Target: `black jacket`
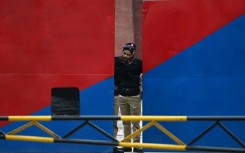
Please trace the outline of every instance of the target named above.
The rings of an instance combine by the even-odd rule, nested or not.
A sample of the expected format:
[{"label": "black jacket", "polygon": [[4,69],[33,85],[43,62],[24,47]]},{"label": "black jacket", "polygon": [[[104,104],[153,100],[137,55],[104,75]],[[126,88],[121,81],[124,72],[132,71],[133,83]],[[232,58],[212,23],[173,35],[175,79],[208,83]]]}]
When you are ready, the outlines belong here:
[{"label": "black jacket", "polygon": [[140,75],[142,72],[142,61],[139,59],[134,58],[131,64],[125,63],[122,62],[122,58],[120,57],[115,57],[115,68],[114,72],[115,72],[114,78],[115,90],[114,92],[116,96],[117,95],[120,94],[124,96],[134,96],[139,94],[140,92]]}]

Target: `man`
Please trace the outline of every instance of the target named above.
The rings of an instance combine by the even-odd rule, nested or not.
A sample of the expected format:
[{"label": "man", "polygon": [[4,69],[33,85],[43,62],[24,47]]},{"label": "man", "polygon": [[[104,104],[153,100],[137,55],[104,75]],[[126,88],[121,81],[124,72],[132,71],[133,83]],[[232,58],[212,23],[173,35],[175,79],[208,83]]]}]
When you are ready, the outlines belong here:
[{"label": "man", "polygon": [[[123,47],[122,56],[120,57],[116,57],[115,60],[115,85],[117,81],[117,83],[119,94],[119,105],[121,113],[121,115],[135,115],[133,116],[141,115],[141,103],[140,88],[141,84],[140,84],[142,77],[142,62],[141,60],[134,57],[135,55],[136,49],[136,45],[132,43],[128,43]],[[131,134],[131,122],[127,121],[123,121],[124,131],[124,137],[126,137]],[[134,121],[133,123],[132,121],[133,127],[133,131],[140,129],[140,122],[138,121]],[[140,135],[137,135],[134,139],[133,141],[136,142],[140,142]],[[138,148],[134,148],[134,152],[139,152],[142,150]],[[124,151],[130,151],[131,148],[124,148]]]}]

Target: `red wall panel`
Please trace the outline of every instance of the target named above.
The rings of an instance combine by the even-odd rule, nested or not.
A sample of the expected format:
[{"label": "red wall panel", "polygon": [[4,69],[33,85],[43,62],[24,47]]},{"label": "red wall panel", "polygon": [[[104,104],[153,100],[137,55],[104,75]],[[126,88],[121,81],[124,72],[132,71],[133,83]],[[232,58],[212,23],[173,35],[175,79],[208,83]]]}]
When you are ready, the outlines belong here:
[{"label": "red wall panel", "polygon": [[245,13],[245,0],[176,0],[169,0],[167,1],[154,1],[144,2],[143,7],[143,59],[144,63],[143,68],[144,72],[148,71],[189,47],[209,35],[238,17]]},{"label": "red wall panel", "polygon": [[0,91],[0,100],[1,104],[0,111],[0,115],[23,115],[32,113],[46,106],[50,105],[50,91],[52,87],[76,86],[81,90],[107,78],[113,76],[114,38],[114,0],[34,0],[18,0],[14,1],[2,0],[0,2],[0,82],[1,86]]}]

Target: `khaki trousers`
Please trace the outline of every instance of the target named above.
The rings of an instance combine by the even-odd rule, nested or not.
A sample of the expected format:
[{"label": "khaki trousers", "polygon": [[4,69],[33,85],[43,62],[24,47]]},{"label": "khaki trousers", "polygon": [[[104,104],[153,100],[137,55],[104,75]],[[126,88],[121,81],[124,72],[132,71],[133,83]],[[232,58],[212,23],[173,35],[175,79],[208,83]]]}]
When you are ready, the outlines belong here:
[{"label": "khaki trousers", "polygon": [[[134,96],[123,96],[119,95],[119,105],[122,117],[124,115],[130,115],[137,116],[141,115],[141,100],[140,95]],[[133,126],[133,132],[134,132],[139,129],[140,129],[140,122],[138,121],[131,121],[133,122],[127,121],[123,121],[124,131],[124,137],[126,137],[131,134],[131,123]],[[133,141],[136,142],[140,142],[140,134],[136,136]]]}]

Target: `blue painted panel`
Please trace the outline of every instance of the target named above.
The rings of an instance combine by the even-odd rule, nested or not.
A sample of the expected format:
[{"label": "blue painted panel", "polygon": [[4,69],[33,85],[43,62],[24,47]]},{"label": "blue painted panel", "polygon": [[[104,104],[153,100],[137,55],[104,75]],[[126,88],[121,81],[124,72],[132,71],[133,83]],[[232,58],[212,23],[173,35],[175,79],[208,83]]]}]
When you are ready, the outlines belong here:
[{"label": "blue painted panel", "polygon": [[[245,44],[245,14],[239,18],[224,27],[191,47],[145,74],[144,73],[143,84],[144,91],[143,98],[143,115],[192,115],[196,116],[221,115],[245,115],[245,108],[244,104],[245,96]],[[197,123],[162,123],[168,129],[186,143],[187,143],[200,133],[212,123],[209,122],[201,122]],[[215,144],[219,146],[240,147],[230,138],[218,126],[214,131],[196,144],[207,145]],[[154,128],[144,133],[143,138],[145,142],[166,143],[174,143],[168,138]],[[243,141],[245,141],[245,135],[242,130],[245,126],[245,122],[237,122],[233,123],[224,123]]]},{"label": "blue painted panel", "polygon": [[240,106],[244,106],[243,100],[245,99],[245,78],[243,77],[167,77],[163,78],[144,78],[144,115],[206,115],[245,115],[245,108]]},{"label": "blue painted panel", "polygon": [[80,110],[82,115],[97,115],[95,114],[102,115],[112,115],[114,110],[113,108],[114,106],[114,97],[113,99],[114,93],[114,78],[112,78],[103,81],[96,85],[94,85],[82,91],[80,95],[81,101],[81,106]]}]

